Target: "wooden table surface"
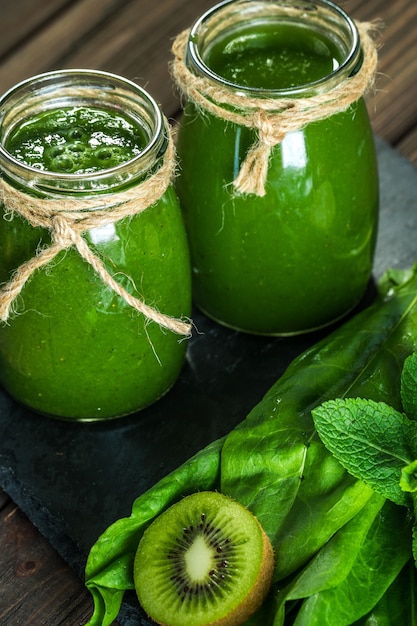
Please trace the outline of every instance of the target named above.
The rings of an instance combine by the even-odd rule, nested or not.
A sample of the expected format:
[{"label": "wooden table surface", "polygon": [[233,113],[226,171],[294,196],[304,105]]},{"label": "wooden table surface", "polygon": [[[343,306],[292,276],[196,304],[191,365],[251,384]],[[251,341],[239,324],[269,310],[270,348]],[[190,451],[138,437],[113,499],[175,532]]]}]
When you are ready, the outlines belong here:
[{"label": "wooden table surface", "polygon": [[[110,71],[134,80],[147,89],[157,100],[168,117],[173,118],[180,112],[180,104],[168,70],[171,42],[174,36],[216,2],[210,0],[1,0],[0,35],[0,93],[19,81],[36,74],[54,69],[82,67]],[[92,600],[83,583],[52,548],[0,486],[0,626],[72,626],[85,624],[92,612]],[[379,74],[375,91],[368,96],[368,107],[375,132],[417,165],[417,0],[339,0],[339,4],[356,19],[366,21],[381,19],[383,24],[380,37]]]}]

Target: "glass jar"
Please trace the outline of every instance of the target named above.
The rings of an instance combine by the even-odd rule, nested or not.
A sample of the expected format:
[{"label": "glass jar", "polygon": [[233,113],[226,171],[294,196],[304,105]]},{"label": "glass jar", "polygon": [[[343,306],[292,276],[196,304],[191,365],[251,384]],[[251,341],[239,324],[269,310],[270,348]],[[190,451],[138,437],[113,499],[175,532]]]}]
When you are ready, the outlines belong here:
[{"label": "glass jar", "polygon": [[357,26],[344,11],[327,1],[271,0],[227,0],[207,11],[193,26],[183,44],[179,35],[174,45],[173,76],[187,98],[177,144],[180,167],[176,186],[183,211],[191,250],[194,301],[202,311],[222,324],[245,332],[269,335],[291,335],[324,327],[345,315],[361,300],[371,275],[378,220],[378,174],[373,134],[363,97],[364,84],[375,69],[375,46],[366,57]]},{"label": "glass jar", "polygon": [[138,411],[162,397],[176,381],[184,361],[191,308],[191,286],[189,252],[181,212],[172,183],[173,153],[170,129],[154,100],[136,84],[109,73],[84,70],[65,70],[38,75],[12,88],[0,100],[0,164],[2,175],[3,216],[0,220],[0,280],[1,284],[0,381],[6,391],[18,401],[38,413],[70,420],[91,421],[120,417]]}]

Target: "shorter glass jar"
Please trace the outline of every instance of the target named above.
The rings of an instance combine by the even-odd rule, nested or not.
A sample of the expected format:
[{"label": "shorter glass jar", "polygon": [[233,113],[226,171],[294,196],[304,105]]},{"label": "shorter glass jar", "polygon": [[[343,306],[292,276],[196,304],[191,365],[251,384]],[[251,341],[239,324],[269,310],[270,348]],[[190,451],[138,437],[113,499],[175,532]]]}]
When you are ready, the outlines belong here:
[{"label": "shorter glass jar", "polygon": [[[373,135],[363,98],[359,97],[345,110],[308,123],[287,133],[270,151],[264,195],[236,190],[233,184],[250,150],[259,141],[256,130],[227,119],[231,111],[247,111],[252,99],[263,100],[267,111],[285,100],[289,107],[299,99],[315,98],[330,92],[357,74],[363,64],[363,53],[357,27],[345,12],[326,0],[300,2],[296,0],[227,0],[207,11],[193,26],[184,49],[184,62],[191,75],[205,82],[207,108],[194,100],[192,89],[180,84],[188,98],[178,136],[179,175],[176,185],[188,232],[192,260],[194,301],[201,310],[222,324],[251,333],[277,335],[291,335],[323,327],[342,317],[360,301],[371,275],[378,220],[378,172]],[[315,75],[311,66],[321,55],[326,68]],[[213,102],[221,112],[212,112]]]},{"label": "shorter glass jar", "polygon": [[[8,91],[0,100],[0,164],[7,197],[16,189],[18,202],[44,200],[53,205],[52,215],[60,217],[68,205],[76,202],[90,226],[81,233],[83,243],[125,293],[171,319],[188,318],[191,312],[191,297],[189,251],[178,201],[171,182],[160,188],[158,199],[142,212],[117,218],[127,193],[134,199],[142,193],[143,186],[168,167],[166,162],[170,141],[169,127],[154,100],[136,84],[108,73],[83,70],[69,70],[49,73],[31,78]],[[169,390],[176,380],[183,365],[187,344],[182,333],[168,328],[140,312],[107,284],[92,265],[81,256],[78,247],[70,242],[48,264],[33,271],[13,301],[9,318],[0,325],[0,380],[5,390],[21,403],[39,413],[60,418],[84,421],[109,419],[133,413],[154,402]],[[47,170],[42,165],[42,149],[38,147],[40,164],[28,164],[8,149],[12,137],[36,118],[40,132],[49,112],[64,112],[63,123],[71,138],[55,146],[54,158],[73,158],[67,151],[87,149],[80,136],[88,137],[88,150],[101,145],[104,128],[89,129],[89,123],[72,125],[71,111],[103,111],[119,116],[143,138],[143,146],[126,161],[122,155],[119,163],[94,171],[82,168],[76,173]],[[6,203],[0,223],[0,282],[4,284],[41,253],[48,253],[59,240],[58,232],[31,223]],[[103,223],[94,221],[101,210],[107,216]],[[109,153],[104,142],[101,157],[105,161]],[[123,156],[125,134],[119,144]]]}]

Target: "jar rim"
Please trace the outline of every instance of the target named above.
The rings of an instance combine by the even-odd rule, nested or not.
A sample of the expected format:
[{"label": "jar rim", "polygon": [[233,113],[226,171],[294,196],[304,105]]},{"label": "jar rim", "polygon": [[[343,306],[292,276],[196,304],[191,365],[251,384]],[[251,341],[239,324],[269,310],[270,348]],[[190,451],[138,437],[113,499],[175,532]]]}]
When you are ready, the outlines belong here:
[{"label": "jar rim", "polygon": [[[53,186],[58,186],[60,182],[65,186],[76,181],[96,181],[100,190],[100,181],[104,182],[114,177],[121,180],[124,174],[130,179],[128,171],[135,170],[135,177],[144,174],[155,164],[155,160],[164,152],[168,139],[167,122],[154,98],[143,88],[131,80],[106,71],[83,69],[64,69],[42,73],[28,78],[14,85],[0,97],[0,159],[14,171],[18,171],[25,178],[47,178]],[[23,108],[25,95],[34,99],[36,95],[48,97],[47,108],[52,109],[75,104],[70,92],[65,97],[63,94],[76,80],[78,85],[92,86],[92,94],[96,96],[83,100],[85,106],[97,104],[102,108],[111,108],[111,99],[120,91],[120,96],[146,115],[147,144],[137,155],[117,165],[93,172],[69,173],[40,169],[27,164],[14,157],[4,146],[4,139],[16,125],[17,114],[15,104],[19,103]],[[144,121],[140,120],[139,113],[123,108],[123,112],[133,120],[142,121],[141,127],[144,128]],[[8,114],[15,120],[11,127],[7,118]]]},{"label": "jar rim", "polygon": [[[270,98],[301,96],[308,91],[318,91],[329,88],[329,83],[341,76],[346,76],[354,75],[359,69],[362,62],[362,54],[358,29],[353,19],[341,8],[329,0],[223,0],[209,9],[198,18],[191,27],[186,50],[185,63],[200,75],[223,87],[228,88],[247,96],[264,96]],[[247,6],[254,16],[257,6],[263,5],[289,7],[293,7],[310,15],[317,7],[329,10],[334,16],[339,18],[347,28],[351,37],[351,43],[343,61],[330,73],[319,79],[293,87],[276,89],[247,86],[232,82],[213,71],[205,62],[199,48],[199,42],[202,34],[211,20],[222,17],[229,8],[237,5]]]}]

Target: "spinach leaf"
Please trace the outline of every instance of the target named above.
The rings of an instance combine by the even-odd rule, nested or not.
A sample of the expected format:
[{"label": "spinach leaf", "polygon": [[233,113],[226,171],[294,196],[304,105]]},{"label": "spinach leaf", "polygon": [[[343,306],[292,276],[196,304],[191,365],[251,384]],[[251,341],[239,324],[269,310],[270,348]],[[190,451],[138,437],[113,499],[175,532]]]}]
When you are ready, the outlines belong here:
[{"label": "spinach leaf", "polygon": [[333,536],[297,574],[285,588],[280,590],[277,596],[277,608],[285,601],[303,599],[335,587],[344,581],[351,569],[368,533],[370,528],[379,514],[385,503],[385,499],[374,493],[362,510],[339,530]]},{"label": "spinach leaf", "polygon": [[374,494],[360,512],[339,530],[333,536],[297,574],[293,576],[284,588],[279,588],[271,602],[270,611],[275,617],[272,626],[280,626],[284,625],[287,612],[294,602],[318,594],[327,589],[331,589],[342,583],[349,573],[371,526],[386,501],[380,496]]},{"label": "spinach leaf", "polygon": [[[380,600],[408,562],[411,556],[408,532],[398,532],[398,528],[405,530],[409,524],[407,523],[406,510],[387,501],[374,520],[348,574],[339,585],[309,596],[303,603],[294,622],[294,626],[348,626],[367,614]],[[395,534],[396,542],[391,540]]]},{"label": "spinach leaf", "polygon": [[409,561],[381,599],[367,615],[355,622],[352,626],[417,626],[417,572],[412,562],[413,561]]},{"label": "spinach leaf", "polygon": [[282,419],[273,430],[262,421],[258,425],[237,429],[227,437],[222,451],[221,490],[237,499],[253,511],[269,536],[274,546],[278,546],[274,580],[281,580],[303,565],[336,531],[353,517],[367,503],[373,492],[361,482],[353,479],[342,467],[317,438],[309,442],[305,440],[305,433],[300,433],[293,429],[293,418],[286,424],[286,413],[282,412]]}]

